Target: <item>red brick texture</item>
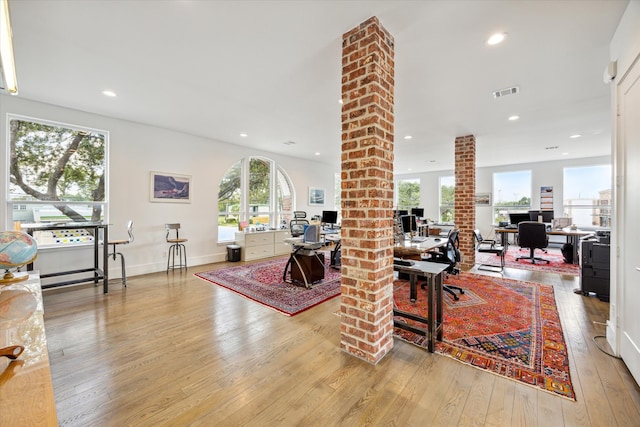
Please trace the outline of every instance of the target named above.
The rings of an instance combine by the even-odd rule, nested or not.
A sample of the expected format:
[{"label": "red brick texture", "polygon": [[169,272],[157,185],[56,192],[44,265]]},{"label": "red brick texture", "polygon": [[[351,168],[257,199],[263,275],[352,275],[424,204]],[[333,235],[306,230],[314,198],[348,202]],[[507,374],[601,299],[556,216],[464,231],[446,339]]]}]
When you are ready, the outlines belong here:
[{"label": "red brick texture", "polygon": [[342,64],[342,152],[341,187],[342,211],[341,348],[350,354],[374,364],[384,357],[393,348],[393,226],[391,214],[393,207],[394,93],[394,39],[382,26],[375,16],[343,35]]},{"label": "red brick texture", "polygon": [[476,221],[475,199],[476,167],[476,142],[473,134],[468,136],[458,137],[455,140],[455,194],[454,198],[455,210],[455,225],[460,231],[460,249],[462,257],[461,269],[466,270],[472,268],[475,263],[475,245],[473,233]]}]

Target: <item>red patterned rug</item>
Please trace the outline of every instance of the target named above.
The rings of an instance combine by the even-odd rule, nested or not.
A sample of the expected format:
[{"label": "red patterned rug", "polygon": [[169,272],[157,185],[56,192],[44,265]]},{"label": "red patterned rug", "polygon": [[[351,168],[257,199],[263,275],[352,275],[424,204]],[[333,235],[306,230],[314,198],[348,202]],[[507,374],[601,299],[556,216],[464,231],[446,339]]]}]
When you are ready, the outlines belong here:
[{"label": "red patterned rug", "polygon": [[[537,249],[534,256],[549,260],[549,264],[537,262],[533,264],[528,260],[524,260],[516,261],[515,259],[520,256],[528,256],[528,249],[521,251],[519,246],[511,245],[508,249],[505,259],[505,267],[510,268],[541,271],[580,276],[580,265],[565,263],[559,248],[547,248],[547,254]],[[494,254],[476,252],[476,264],[483,264],[496,266],[500,266],[500,258]]]},{"label": "red patterned rug", "polygon": [[[445,282],[466,289],[458,302],[444,294],[444,326],[443,341],[436,344],[437,352],[481,369],[575,400],[575,395],[570,379],[568,355],[552,286],[473,274],[464,272],[459,276],[450,276]],[[426,315],[426,290],[419,290],[417,303],[409,303],[409,281],[395,280],[394,285],[394,305],[401,310]],[[398,337],[426,348],[425,338],[407,331],[395,328],[394,334]]]},{"label": "red patterned rug", "polygon": [[[282,281],[283,273],[288,257],[287,257],[247,264],[195,274],[195,276],[221,286],[286,315],[292,316],[330,299],[340,295],[340,271],[326,267],[324,280],[314,285],[309,289]],[[329,256],[325,256],[325,263],[329,263]]]}]

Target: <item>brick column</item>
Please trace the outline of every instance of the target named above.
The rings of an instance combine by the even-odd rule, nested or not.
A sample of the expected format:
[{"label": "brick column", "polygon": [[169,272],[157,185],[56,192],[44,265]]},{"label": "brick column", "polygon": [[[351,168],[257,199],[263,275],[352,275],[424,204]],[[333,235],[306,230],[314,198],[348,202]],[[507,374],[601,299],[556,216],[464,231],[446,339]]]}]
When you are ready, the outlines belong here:
[{"label": "brick column", "polygon": [[375,364],[393,347],[393,231],[392,227],[394,123],[394,39],[382,26],[375,16],[343,35],[342,66],[342,189],[341,348],[354,356]]},{"label": "brick column", "polygon": [[458,137],[455,140],[455,194],[454,198],[455,208],[455,225],[460,231],[460,249],[462,257],[461,269],[465,270],[472,268],[475,263],[475,245],[473,233],[476,221],[475,214],[476,148],[475,136],[469,134],[468,136]]}]

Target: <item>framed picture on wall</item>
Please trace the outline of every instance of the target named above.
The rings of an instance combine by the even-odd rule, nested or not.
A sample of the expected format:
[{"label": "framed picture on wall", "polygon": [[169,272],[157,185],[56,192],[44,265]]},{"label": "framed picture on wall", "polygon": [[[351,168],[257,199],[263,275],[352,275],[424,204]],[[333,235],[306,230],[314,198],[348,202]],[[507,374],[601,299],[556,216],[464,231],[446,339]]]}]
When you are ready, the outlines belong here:
[{"label": "framed picture on wall", "polygon": [[492,201],[491,198],[491,193],[477,193],[475,196],[475,204],[478,206],[491,206]]},{"label": "framed picture on wall", "polygon": [[172,173],[159,172],[151,171],[150,176],[150,202],[190,203],[191,176]]},{"label": "framed picture on wall", "polygon": [[312,206],[323,206],[325,202],[325,189],[312,187],[309,187],[309,205]]}]

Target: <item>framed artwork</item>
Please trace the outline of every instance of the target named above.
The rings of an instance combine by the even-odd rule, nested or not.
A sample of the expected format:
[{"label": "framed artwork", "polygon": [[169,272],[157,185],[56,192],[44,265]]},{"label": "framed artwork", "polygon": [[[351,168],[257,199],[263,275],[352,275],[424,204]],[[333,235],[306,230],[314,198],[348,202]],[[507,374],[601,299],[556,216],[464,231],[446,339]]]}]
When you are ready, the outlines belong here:
[{"label": "framed artwork", "polygon": [[309,188],[309,205],[312,206],[323,206],[325,202],[325,189],[310,187]]},{"label": "framed artwork", "polygon": [[182,203],[190,203],[190,198],[191,176],[171,173],[159,172],[151,171],[150,176],[150,202],[157,202]]},{"label": "framed artwork", "polygon": [[491,206],[492,202],[492,198],[491,193],[476,193],[475,198],[475,204],[478,206]]}]

